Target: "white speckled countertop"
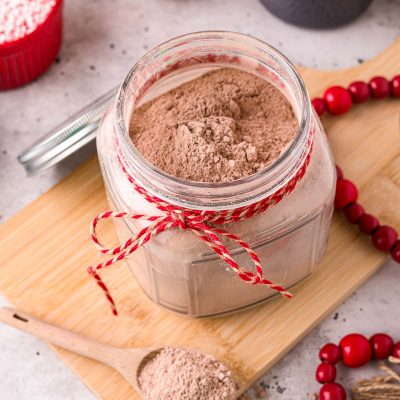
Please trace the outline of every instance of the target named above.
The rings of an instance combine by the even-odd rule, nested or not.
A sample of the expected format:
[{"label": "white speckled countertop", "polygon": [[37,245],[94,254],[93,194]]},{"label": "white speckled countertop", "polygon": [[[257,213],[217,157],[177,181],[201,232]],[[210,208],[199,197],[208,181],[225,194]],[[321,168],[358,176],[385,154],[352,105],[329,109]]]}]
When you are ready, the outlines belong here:
[{"label": "white speckled countertop", "polygon": [[[164,40],[186,32],[209,29],[221,29],[238,31],[260,37],[280,49],[294,62],[318,68],[341,68],[354,65],[374,56],[400,35],[400,0],[376,0],[365,14],[351,25],[337,30],[315,31],[298,28],[285,24],[269,14],[257,0],[138,0],[134,1],[116,0],[93,0],[89,1],[67,0],[65,10],[65,39],[59,59],[45,75],[32,84],[19,90],[0,93],[0,214],[3,221],[8,218],[49,188],[95,151],[92,145],[49,171],[37,177],[27,178],[16,160],[17,154],[47,130],[120,82],[130,67],[147,49]],[[319,388],[314,379],[318,348],[327,341],[337,342],[342,335],[352,331],[373,333],[376,329],[389,332],[400,340],[399,322],[400,318],[399,297],[400,267],[389,262],[380,272],[352,296],[270,371],[263,379],[263,385],[270,388],[268,399],[302,400]],[[94,395],[72,373],[43,342],[7,327],[0,325],[0,399],[13,400],[94,399]],[[339,379],[348,384],[358,375],[339,370]]]}]

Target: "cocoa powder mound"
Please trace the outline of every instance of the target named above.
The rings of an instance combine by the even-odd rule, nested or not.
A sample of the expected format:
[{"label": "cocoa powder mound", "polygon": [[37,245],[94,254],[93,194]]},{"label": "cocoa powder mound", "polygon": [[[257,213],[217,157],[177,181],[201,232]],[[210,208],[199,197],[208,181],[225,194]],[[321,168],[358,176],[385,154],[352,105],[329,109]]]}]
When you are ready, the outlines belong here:
[{"label": "cocoa powder mound", "polygon": [[134,144],[144,157],[154,165],[173,176],[188,180],[200,182],[227,182],[239,179],[258,172],[277,159],[292,141],[298,129],[298,121],[288,100],[280,91],[267,81],[255,75],[232,68],[222,68],[207,73],[165,93],[144,104],[133,111],[130,126],[130,135]]},{"label": "cocoa powder mound", "polygon": [[231,376],[231,372],[212,356],[200,353],[193,350],[176,347],[167,347],[146,363],[140,372],[139,378],[139,384],[145,400],[234,400],[236,397],[236,385]]}]

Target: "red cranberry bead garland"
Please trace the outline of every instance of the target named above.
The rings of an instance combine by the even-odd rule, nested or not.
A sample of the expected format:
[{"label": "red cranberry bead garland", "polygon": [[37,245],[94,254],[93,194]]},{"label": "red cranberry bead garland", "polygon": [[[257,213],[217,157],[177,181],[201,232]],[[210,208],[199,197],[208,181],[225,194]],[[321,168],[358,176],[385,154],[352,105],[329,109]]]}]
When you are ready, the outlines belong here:
[{"label": "red cranberry bead garland", "polygon": [[346,392],[342,385],[338,384],[339,383],[331,382],[333,383],[328,383],[323,386],[320,391],[319,398],[321,400],[346,400],[347,397]]},{"label": "red cranberry bead garland", "polygon": [[336,190],[334,205],[336,210],[341,210],[348,206],[357,201],[358,197],[358,192],[356,186],[350,181],[343,178],[337,179]]},{"label": "red cranberry bead garland", "polygon": [[393,353],[394,345],[393,339],[388,335],[383,333],[379,333],[374,335],[370,339],[370,341],[374,359],[380,360],[388,358]]},{"label": "red cranberry bead garland", "polygon": [[346,366],[350,368],[357,368],[363,366],[372,359],[380,360],[392,357],[400,361],[400,341],[395,346],[392,338],[388,335],[383,333],[374,334],[369,340],[361,334],[353,333],[343,337],[338,346],[332,343],[325,344],[319,351],[319,356],[322,362],[316,369],[316,380],[323,385],[320,390],[319,395],[319,400],[346,400],[347,397],[345,389],[339,383],[335,382],[336,376],[336,369],[335,365],[340,361]]},{"label": "red cranberry bead garland", "polygon": [[352,106],[352,98],[348,90],[340,86],[333,86],[325,91],[324,95],[324,99],[328,110],[332,115],[340,115],[346,113]]},{"label": "red cranberry bead garland", "polygon": [[379,222],[377,218],[369,214],[365,214],[360,217],[360,218],[358,222],[359,228],[360,229],[362,233],[369,235],[373,233],[379,226]]},{"label": "red cranberry bead garland", "polygon": [[316,112],[318,116],[321,116],[327,109],[326,104],[324,100],[320,98],[315,98],[317,99],[312,100],[312,105]]},{"label": "red cranberry bead garland", "polygon": [[339,347],[341,348],[343,356],[342,361],[344,365],[350,368],[357,368],[362,366],[366,364],[370,361],[372,356],[372,352],[370,343],[366,337],[362,335],[358,334],[349,334],[340,340]]},{"label": "red cranberry bead garland", "polygon": [[391,250],[395,244],[397,240],[397,233],[394,229],[389,226],[381,226],[372,234],[372,241],[375,247],[380,250],[385,252]]},{"label": "red cranberry bead garland", "polygon": [[327,343],[320,349],[319,356],[320,360],[330,364],[333,365],[338,363],[342,358],[342,352],[340,348],[340,347],[335,344],[331,343]]},{"label": "red cranberry bead garland", "polygon": [[365,210],[364,209],[360,204],[356,203],[352,203],[347,207],[345,209],[345,214],[348,221],[353,224],[357,224],[361,217],[365,214]]},{"label": "red cranberry bead garland", "polygon": [[[319,394],[319,400],[346,400],[347,396],[343,386],[335,382],[336,376],[336,364],[341,360],[346,367],[355,368],[365,365],[373,358],[380,360],[387,358],[391,355],[400,360],[400,342],[394,345],[392,338],[385,334],[380,333],[372,336],[369,340],[362,335],[356,334],[351,334],[344,337],[338,346],[332,343],[328,343],[321,348],[319,355],[322,363],[318,365],[316,372],[316,380],[323,384]],[[371,236],[372,242],[377,249],[390,252],[394,260],[400,263],[400,240],[395,229],[388,226],[381,226],[377,218],[365,212],[364,208],[358,203],[358,192],[355,184],[344,178],[342,170],[336,165],[337,183],[334,207],[343,211],[348,221],[353,224],[358,224],[360,231]],[[312,104],[317,114],[321,116],[327,111],[333,115],[341,115],[348,111],[355,104],[365,102],[370,98],[381,99],[390,96],[400,98],[400,75],[396,75],[390,82],[386,78],[378,76],[371,79],[369,83],[358,81],[351,83],[347,89],[340,86],[334,86],[326,90],[323,98],[313,99]]]},{"label": "red cranberry bead garland", "polygon": [[400,75],[398,75],[394,77],[391,82],[391,95],[394,97],[400,98]]},{"label": "red cranberry bead garland", "polygon": [[368,85],[364,82],[359,81],[355,81],[349,85],[348,89],[352,97],[354,103],[360,103],[364,102],[368,100],[370,96],[370,90]]},{"label": "red cranberry bead garland", "polygon": [[[370,214],[366,213],[363,207],[357,202],[358,196],[357,188],[350,180],[345,179],[342,170],[336,165],[337,181],[336,192],[334,205],[336,210],[342,210],[350,223],[358,225],[361,232],[371,236],[372,243],[379,250],[385,252],[390,252],[392,257],[396,262],[400,263],[400,240],[395,229],[389,226],[381,226],[377,218]],[[352,82],[347,89],[341,86],[333,86],[325,91],[323,98],[316,98],[312,100],[312,104],[318,116],[322,116],[326,111],[333,115],[340,115],[346,113],[355,104],[367,101],[369,98],[378,99],[386,98],[390,96],[400,99],[400,75],[395,75],[390,82],[385,78],[381,76],[376,76],[371,79],[368,84],[361,81]]]},{"label": "red cranberry bead garland", "polygon": [[400,340],[394,347],[393,351],[392,356],[398,359],[400,359]]},{"label": "red cranberry bead garland", "polygon": [[336,368],[334,365],[323,362],[317,367],[316,374],[316,380],[321,383],[330,383],[335,381],[336,377]]},{"label": "red cranberry bead garland", "polygon": [[389,97],[390,93],[390,84],[386,78],[379,76],[372,78],[369,83],[369,85],[371,92],[372,98],[379,99],[387,97]]},{"label": "red cranberry bead garland", "polygon": [[337,179],[339,179],[343,178],[343,173],[341,169],[341,168],[336,165],[336,171]]},{"label": "red cranberry bead garland", "polygon": [[400,240],[397,240],[396,244],[393,247],[391,251],[392,258],[397,262],[400,263]]}]

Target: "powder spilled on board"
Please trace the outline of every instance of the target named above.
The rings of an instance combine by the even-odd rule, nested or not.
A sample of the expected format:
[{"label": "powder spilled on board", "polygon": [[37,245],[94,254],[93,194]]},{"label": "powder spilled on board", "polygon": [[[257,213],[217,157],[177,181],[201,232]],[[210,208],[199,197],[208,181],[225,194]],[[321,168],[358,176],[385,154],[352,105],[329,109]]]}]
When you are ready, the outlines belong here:
[{"label": "powder spilled on board", "polygon": [[256,173],[275,161],[293,140],[298,130],[298,121],[288,100],[277,88],[265,80],[253,74],[231,68],[222,68],[203,75],[165,93],[144,104],[133,111],[130,126],[130,135],[134,144],[144,157],[154,165],[173,176],[188,180],[202,182],[229,182]]},{"label": "powder spilled on board", "polygon": [[165,347],[157,355],[146,363],[140,372],[138,380],[145,400],[234,400],[236,397],[236,384],[231,376],[231,372],[216,359],[212,356],[203,354],[193,350],[177,347]]}]

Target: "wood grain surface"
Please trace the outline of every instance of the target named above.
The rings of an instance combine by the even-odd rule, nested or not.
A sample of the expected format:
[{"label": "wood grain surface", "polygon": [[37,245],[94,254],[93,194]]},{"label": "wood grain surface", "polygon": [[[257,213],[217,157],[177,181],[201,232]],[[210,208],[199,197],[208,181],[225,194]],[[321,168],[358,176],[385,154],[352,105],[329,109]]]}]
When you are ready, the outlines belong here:
[{"label": "wood grain surface", "polygon": [[[205,319],[191,319],[175,315],[152,304],[143,294],[127,268],[119,268],[117,273],[106,273],[106,279],[118,298],[120,316],[116,318],[112,316],[100,291],[86,273],[86,267],[99,258],[89,240],[88,229],[92,217],[108,207],[96,158],[93,158],[0,227],[0,291],[17,307],[40,318],[113,346],[136,347],[167,345],[180,345],[192,347],[211,353],[220,359],[232,369],[243,390],[258,378],[358,287],[380,268],[386,257],[373,249],[367,238],[361,235],[339,215],[334,216],[329,245],[318,272],[294,288],[295,298],[291,301],[275,298],[262,306],[231,316]],[[389,223],[400,231],[400,155],[399,132],[400,100],[389,99],[370,102],[353,108],[347,115],[340,117],[324,117],[323,122],[330,138],[336,160],[343,168],[347,177],[356,181],[360,189],[361,202],[385,223]],[[347,85],[354,79],[368,79],[379,74],[389,77],[400,73],[400,39],[374,59],[355,68],[339,71],[323,71],[300,68],[311,96],[319,95],[331,84]],[[60,356],[101,399],[138,399],[137,395],[118,373],[107,366],[58,348],[53,348]],[[114,238],[111,224],[101,232],[110,240]]]}]

